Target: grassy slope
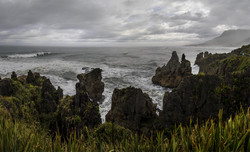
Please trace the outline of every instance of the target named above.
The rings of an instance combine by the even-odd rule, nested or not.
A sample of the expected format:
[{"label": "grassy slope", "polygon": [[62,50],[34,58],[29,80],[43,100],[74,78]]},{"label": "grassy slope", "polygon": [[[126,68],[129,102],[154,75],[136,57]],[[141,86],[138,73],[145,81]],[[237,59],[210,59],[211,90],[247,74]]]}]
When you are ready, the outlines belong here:
[{"label": "grassy slope", "polygon": [[[180,125],[174,128],[170,133],[168,137],[162,132],[158,132],[156,136],[149,138],[143,136],[139,137],[135,134],[134,136],[129,130],[127,130],[122,127],[115,125],[113,130],[111,124],[104,124],[95,130],[90,131],[86,128],[82,134],[76,135],[73,131],[67,140],[68,142],[63,141],[60,135],[58,133],[53,139],[44,132],[38,131],[36,127],[27,125],[26,123],[16,121],[12,122],[7,112],[0,116],[0,151],[4,152],[7,151],[73,151],[109,151],[114,150],[114,142],[116,151],[193,151],[250,151],[250,142],[249,138],[250,134],[250,116],[249,109],[247,113],[241,112],[234,117],[224,121],[221,120],[222,114],[222,110],[219,115],[219,122],[215,123],[212,119],[201,125],[185,126]],[[115,133],[114,138],[116,139],[112,140],[112,129]]]}]

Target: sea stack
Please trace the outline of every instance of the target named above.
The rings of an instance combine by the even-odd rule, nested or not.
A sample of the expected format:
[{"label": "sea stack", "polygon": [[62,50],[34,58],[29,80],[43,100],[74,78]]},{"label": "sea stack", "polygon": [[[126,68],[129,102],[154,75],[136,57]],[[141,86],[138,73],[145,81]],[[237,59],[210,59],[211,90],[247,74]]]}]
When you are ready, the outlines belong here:
[{"label": "sea stack", "polygon": [[152,79],[152,81],[153,83],[164,87],[173,88],[177,87],[184,78],[191,75],[191,65],[189,61],[185,59],[185,55],[183,53],[181,62],[180,64],[178,56],[175,50],[172,53],[172,56],[168,63],[162,67],[158,67],[156,70],[156,72]]},{"label": "sea stack", "polygon": [[[136,131],[140,130],[144,127],[146,128],[150,126],[150,122],[153,122],[158,117],[156,114],[156,104],[153,104],[153,103],[149,96],[145,93],[143,93],[141,89],[132,87],[127,87],[129,88],[119,89],[115,89],[112,96],[112,104],[111,109],[106,116],[106,121],[109,122],[113,122],[131,130]],[[142,124],[146,124],[149,126],[145,127],[147,126],[142,126]]]},{"label": "sea stack", "polygon": [[80,95],[82,91],[86,92],[91,100],[95,101],[95,102],[99,101],[103,98],[102,94],[104,90],[104,83],[100,80],[102,80],[102,76],[101,74],[102,70],[99,68],[95,68],[97,69],[94,69],[88,73],[84,74],[81,74],[77,75],[78,80],[79,78],[79,83],[76,84],[76,101],[79,101],[80,99]]}]

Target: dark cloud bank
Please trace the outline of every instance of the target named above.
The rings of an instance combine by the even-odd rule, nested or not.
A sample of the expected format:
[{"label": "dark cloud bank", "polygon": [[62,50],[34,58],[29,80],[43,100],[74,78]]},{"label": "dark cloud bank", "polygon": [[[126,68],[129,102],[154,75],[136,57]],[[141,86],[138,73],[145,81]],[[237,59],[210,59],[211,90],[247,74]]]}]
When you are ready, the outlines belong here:
[{"label": "dark cloud bank", "polygon": [[212,38],[229,29],[250,29],[250,19],[249,15],[250,9],[250,1],[248,0],[160,0],[72,0],[0,0],[0,44],[5,45],[75,45],[79,46],[90,45],[125,45],[129,44],[134,45],[181,45],[191,43],[198,43]]}]

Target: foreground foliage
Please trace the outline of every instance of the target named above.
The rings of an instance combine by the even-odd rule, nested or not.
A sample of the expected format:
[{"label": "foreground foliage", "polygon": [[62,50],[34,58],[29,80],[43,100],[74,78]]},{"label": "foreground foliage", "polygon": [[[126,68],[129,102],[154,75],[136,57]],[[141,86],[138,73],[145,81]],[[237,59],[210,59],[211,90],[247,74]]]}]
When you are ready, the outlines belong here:
[{"label": "foreground foliage", "polygon": [[11,151],[91,151],[138,151],[216,151],[250,151],[250,142],[249,138],[250,134],[250,114],[249,109],[245,114],[243,110],[241,113],[236,114],[234,118],[230,117],[227,121],[222,121],[222,112],[220,110],[218,122],[212,119],[207,121],[201,125],[187,126],[180,125],[175,127],[173,130],[166,132],[159,132],[149,138],[144,136],[139,136],[122,127],[108,123],[105,123],[95,130],[88,130],[86,127],[81,134],[77,134],[73,131],[67,139],[63,139],[58,133],[53,137],[33,126],[28,125],[23,122],[12,121],[10,116],[7,111],[0,116],[0,151],[4,152]]}]

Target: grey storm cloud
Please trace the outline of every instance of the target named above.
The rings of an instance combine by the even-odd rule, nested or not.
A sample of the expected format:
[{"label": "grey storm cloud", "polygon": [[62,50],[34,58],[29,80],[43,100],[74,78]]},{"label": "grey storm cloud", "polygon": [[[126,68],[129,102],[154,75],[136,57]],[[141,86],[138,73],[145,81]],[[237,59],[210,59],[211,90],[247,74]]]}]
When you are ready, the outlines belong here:
[{"label": "grey storm cloud", "polygon": [[84,45],[85,43],[97,45],[101,42],[113,44],[115,43],[134,42],[142,42],[146,43],[155,42],[161,42],[167,45],[167,42],[174,41],[178,44],[193,43],[209,39],[218,35],[225,30],[232,29],[250,29],[250,19],[249,15],[250,9],[250,1],[248,0],[162,0],[76,0],[0,0],[0,44],[14,44],[55,45],[59,44],[74,45]]}]

